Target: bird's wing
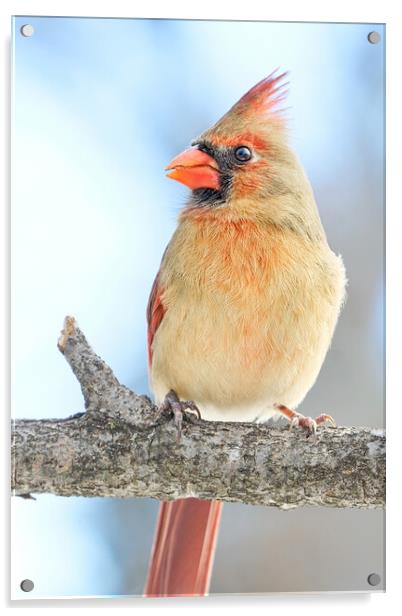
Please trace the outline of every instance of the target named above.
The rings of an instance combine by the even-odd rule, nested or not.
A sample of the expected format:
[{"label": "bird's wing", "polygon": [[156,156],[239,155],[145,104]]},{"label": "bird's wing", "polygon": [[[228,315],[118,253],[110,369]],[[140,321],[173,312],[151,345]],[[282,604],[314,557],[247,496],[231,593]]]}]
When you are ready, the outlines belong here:
[{"label": "bird's wing", "polygon": [[148,354],[149,367],[152,365],[152,346],[155,334],[163,318],[166,311],[162,301],[162,290],[159,283],[160,277],[160,269],[154,281],[149,298],[147,308],[147,316],[148,330],[147,334]]}]

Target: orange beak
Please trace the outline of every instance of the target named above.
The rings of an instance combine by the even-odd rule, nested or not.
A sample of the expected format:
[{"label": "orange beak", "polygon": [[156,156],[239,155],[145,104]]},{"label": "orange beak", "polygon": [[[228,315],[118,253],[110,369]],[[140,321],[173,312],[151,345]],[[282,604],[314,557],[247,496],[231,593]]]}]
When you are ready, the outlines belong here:
[{"label": "orange beak", "polygon": [[172,160],[165,169],[171,171],[166,176],[182,183],[191,189],[204,188],[209,188],[219,190],[220,186],[219,175],[219,167],[214,158],[205,152],[195,147],[186,150]]}]

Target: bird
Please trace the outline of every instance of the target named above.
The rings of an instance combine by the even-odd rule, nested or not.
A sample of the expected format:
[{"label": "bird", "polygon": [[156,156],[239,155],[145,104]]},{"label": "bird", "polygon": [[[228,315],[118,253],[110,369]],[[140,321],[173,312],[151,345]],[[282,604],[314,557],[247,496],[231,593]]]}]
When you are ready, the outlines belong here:
[{"label": "bird", "polygon": [[[276,70],[245,93],[213,126],[202,133],[166,167],[167,177],[186,185],[192,191],[179,215],[177,226],[165,251],[150,294],[147,310],[149,379],[151,388],[161,411],[174,417],[180,439],[184,415],[193,412],[210,421],[262,421],[283,416],[289,421],[290,429],[300,427],[308,436],[316,434],[318,425],[328,422],[336,425],[331,415],[323,413],[314,419],[295,411],[316,380],[330,345],[344,300],[347,281],[342,257],[331,250],[322,224],[311,184],[298,157],[291,147],[286,112],[282,104],[287,95],[287,73]],[[214,555],[223,503],[190,497],[161,503],[145,588],[145,596],[191,596],[208,594]]]}]

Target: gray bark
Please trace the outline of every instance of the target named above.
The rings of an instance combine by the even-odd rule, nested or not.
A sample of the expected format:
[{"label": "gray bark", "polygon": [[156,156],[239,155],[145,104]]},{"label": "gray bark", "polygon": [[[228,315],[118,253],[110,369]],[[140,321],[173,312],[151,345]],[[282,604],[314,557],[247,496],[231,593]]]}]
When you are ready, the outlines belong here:
[{"label": "gray bark", "polygon": [[80,383],[85,401],[85,413],[65,419],[29,420],[14,420],[12,430],[12,490],[18,495],[49,493],[66,496],[150,497],[166,500],[189,496],[279,507],[286,509],[306,505],[371,508],[385,506],[385,434],[383,430],[351,427],[334,428],[320,427],[318,441],[307,439],[301,430],[292,431],[248,423],[208,422],[189,414],[185,416],[180,443],[176,438],[176,428],[172,420],[159,414],[158,410],[147,397],[138,395],[119,383],[110,368],[93,352],[73,318],[67,316],[58,345]]}]

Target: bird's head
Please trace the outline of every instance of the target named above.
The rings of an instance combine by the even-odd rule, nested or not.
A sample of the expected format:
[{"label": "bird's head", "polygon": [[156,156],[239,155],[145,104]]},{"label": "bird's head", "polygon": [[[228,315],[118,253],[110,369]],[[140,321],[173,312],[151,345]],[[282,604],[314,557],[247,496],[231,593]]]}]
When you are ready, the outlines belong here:
[{"label": "bird's head", "polygon": [[309,183],[297,158],[287,143],[287,131],[283,110],[280,105],[286,95],[285,72],[278,75],[274,72],[251,88],[217,123],[193,140],[191,147],[172,160],[166,168],[169,178],[177,180],[193,190],[187,209],[230,210],[232,216],[270,221],[276,224],[295,224],[303,215],[303,209],[288,195],[304,193],[314,204]]}]

